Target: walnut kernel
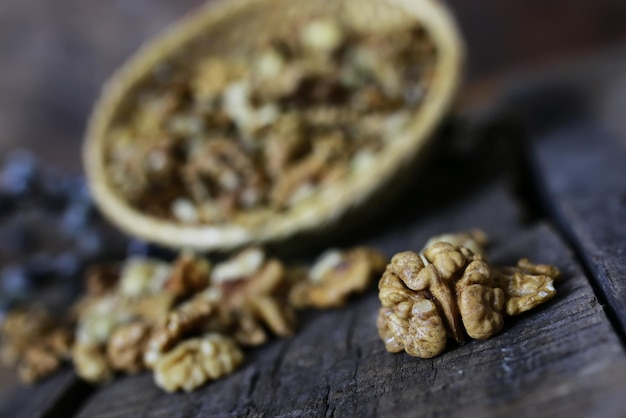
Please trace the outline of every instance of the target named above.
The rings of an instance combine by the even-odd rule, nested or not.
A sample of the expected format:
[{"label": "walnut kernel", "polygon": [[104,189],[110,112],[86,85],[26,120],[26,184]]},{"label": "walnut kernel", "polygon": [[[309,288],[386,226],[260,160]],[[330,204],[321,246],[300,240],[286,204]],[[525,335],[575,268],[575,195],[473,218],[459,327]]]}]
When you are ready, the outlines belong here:
[{"label": "walnut kernel", "polygon": [[168,279],[164,284],[163,289],[177,298],[183,298],[200,291],[209,285],[209,276],[211,269],[210,263],[206,259],[198,257],[191,253],[182,252],[172,265]]},{"label": "walnut kernel", "polygon": [[108,361],[112,368],[116,370],[120,370],[129,373],[136,373],[144,368],[143,355],[150,333],[151,328],[147,323],[139,321],[134,322],[122,325],[114,330],[107,343],[107,348],[106,352]]},{"label": "walnut kernel", "polygon": [[293,287],[290,293],[290,303],[297,307],[305,307],[310,306],[318,308],[326,308],[343,306],[351,295],[365,291],[372,282],[373,278],[384,270],[387,261],[385,257],[375,250],[363,247],[359,247],[348,251],[331,250],[322,255],[309,271],[309,276],[307,281],[300,282]]},{"label": "walnut kernel", "polygon": [[500,332],[504,324],[504,314],[515,315],[532,308],[555,295],[553,283],[560,273],[554,266],[535,265],[524,259],[515,267],[493,268],[480,256],[464,246],[452,245],[458,242],[469,243],[473,246],[486,239],[482,235],[453,234],[432,239],[429,245],[420,254],[409,251],[395,254],[379,282],[379,296],[382,306],[379,312],[377,322],[378,332],[388,352],[404,351],[413,356],[428,358],[440,354],[446,347],[448,334],[460,343],[466,335],[474,339],[487,339]]},{"label": "walnut kernel", "polygon": [[154,368],[154,377],[157,385],[168,392],[173,392],[180,389],[187,391],[192,391],[210,380],[214,380],[231,373],[243,362],[243,354],[233,339],[217,334],[209,334],[199,338],[194,338],[181,342],[173,349],[158,360]]},{"label": "walnut kernel", "polygon": [[113,371],[106,358],[104,347],[102,345],[77,343],[72,348],[72,358],[76,374],[83,379],[89,382],[98,383],[109,381],[113,376]]},{"label": "walnut kernel", "polygon": [[144,354],[144,361],[147,366],[153,366],[161,355],[168,350],[184,337],[184,336],[199,330],[215,312],[215,302],[208,297],[206,292],[199,294],[173,311],[168,314],[164,321],[156,325],[153,329],[147,344],[147,348]]},{"label": "walnut kernel", "polygon": [[264,329],[265,326],[274,334],[280,336],[291,336],[294,328],[294,314],[286,302],[286,288],[289,284],[284,267],[281,262],[275,259],[270,259],[248,276],[241,277],[240,280],[220,283],[217,287],[220,291],[220,302],[218,306],[223,323],[234,324],[234,334],[239,342],[246,345],[257,345],[266,341],[268,337]]}]

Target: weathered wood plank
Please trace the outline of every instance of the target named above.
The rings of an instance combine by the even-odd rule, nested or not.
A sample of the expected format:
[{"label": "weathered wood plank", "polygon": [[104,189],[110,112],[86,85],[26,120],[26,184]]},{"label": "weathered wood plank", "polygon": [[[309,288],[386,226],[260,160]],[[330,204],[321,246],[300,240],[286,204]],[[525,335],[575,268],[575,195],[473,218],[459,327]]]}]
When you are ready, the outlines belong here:
[{"label": "weathered wood plank", "polygon": [[[564,271],[564,281],[558,285],[558,297],[534,312],[517,318],[502,334],[488,341],[473,341],[431,360],[416,359],[403,354],[392,355],[386,352],[376,333],[374,322],[379,304],[375,292],[371,292],[344,309],[324,312],[310,312],[301,323],[299,333],[292,340],[277,340],[262,348],[250,351],[245,364],[238,372],[190,394],[165,395],[153,385],[151,376],[147,374],[125,378],[95,393],[80,412],[79,417],[109,417],[154,416],[182,417],[199,416],[442,416],[458,415],[483,416],[488,411],[506,411],[510,403],[517,412],[527,416],[549,416],[556,411],[569,410],[573,416],[582,416],[565,403],[581,404],[575,398],[587,400],[602,411],[623,404],[622,396],[614,391],[598,393],[595,386],[582,380],[596,371],[604,372],[610,367],[626,367],[626,359],[620,343],[586,279],[567,249],[550,228],[543,226],[521,233],[516,214],[516,206],[500,187],[477,195],[458,209],[451,208],[388,229],[370,241],[391,253],[406,248],[418,248],[427,236],[444,230],[480,226],[497,237],[494,256],[497,262],[511,262],[525,255],[537,261],[554,263]],[[618,380],[626,384],[626,375]],[[601,377],[597,387],[603,389]],[[557,382],[574,382],[565,386]]]},{"label": "weathered wood plank", "polygon": [[22,418],[71,416],[78,408],[80,404],[92,390],[90,386],[76,378],[73,372],[69,370],[64,370],[33,386],[20,386],[15,388],[4,397],[0,406],[0,417]]},{"label": "weathered wood plank", "polygon": [[531,148],[538,184],[542,190],[542,195],[557,224],[575,246],[610,306],[610,310],[614,313],[624,334],[626,330],[626,150],[597,124],[589,121],[579,121],[554,130],[532,143]]}]

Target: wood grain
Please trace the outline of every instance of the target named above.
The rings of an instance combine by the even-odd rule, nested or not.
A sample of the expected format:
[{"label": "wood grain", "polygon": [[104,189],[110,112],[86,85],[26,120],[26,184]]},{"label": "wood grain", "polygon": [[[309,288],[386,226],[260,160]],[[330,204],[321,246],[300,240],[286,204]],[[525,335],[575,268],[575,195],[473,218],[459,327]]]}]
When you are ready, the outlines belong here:
[{"label": "wood grain", "polygon": [[[456,227],[479,226],[511,236],[509,240],[496,242],[493,260],[509,263],[525,255],[536,261],[554,263],[564,271],[564,280],[558,286],[558,297],[531,313],[512,320],[502,334],[488,341],[473,341],[459,347],[453,347],[441,356],[431,360],[416,359],[403,354],[392,355],[386,352],[376,333],[374,322],[379,304],[375,292],[367,294],[345,309],[321,312],[309,312],[301,323],[299,333],[291,340],[277,340],[265,347],[250,351],[245,364],[238,372],[190,394],[165,395],[155,387],[149,374],[125,378],[96,392],[80,411],[79,417],[167,416],[172,417],[219,416],[426,416],[483,416],[490,411],[506,413],[510,403],[527,416],[550,416],[556,411],[569,410],[565,403],[589,390],[595,394],[595,387],[585,383],[585,377],[606,371],[609,367],[626,366],[626,358],[619,342],[584,276],[568,250],[549,227],[543,225],[521,232],[512,209],[516,208],[505,192],[497,188],[476,194],[477,199],[414,223],[380,238],[379,245],[387,251],[419,247],[427,235]],[[622,403],[621,396],[614,391],[584,398],[598,408]],[[565,387],[554,382],[573,382]]]},{"label": "wood grain", "polygon": [[545,204],[557,223],[574,245],[609,305],[609,310],[616,316],[617,326],[621,327],[622,335],[626,332],[626,150],[597,124],[584,119],[545,134],[531,146],[538,186],[545,200]]},{"label": "wood grain", "polygon": [[71,416],[79,407],[82,400],[86,399],[91,390],[87,384],[82,382],[69,370],[64,370],[34,386],[17,386],[4,397],[0,403],[0,417],[18,418]]}]

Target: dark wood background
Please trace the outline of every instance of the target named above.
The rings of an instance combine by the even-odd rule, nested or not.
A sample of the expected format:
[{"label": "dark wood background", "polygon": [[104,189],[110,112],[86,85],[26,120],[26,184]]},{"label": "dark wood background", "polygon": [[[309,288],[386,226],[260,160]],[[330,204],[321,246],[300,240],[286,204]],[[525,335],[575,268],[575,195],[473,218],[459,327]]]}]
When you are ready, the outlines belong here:
[{"label": "dark wood background", "polygon": [[[249,354],[242,370],[193,394],[163,395],[152,383],[148,374],[120,379],[110,386],[95,389],[79,381],[68,370],[32,388],[16,387],[12,372],[0,369],[0,416],[263,416],[452,416],[624,416],[626,377],[626,265],[623,260],[626,249],[626,159],[623,148],[626,143],[626,3],[620,0],[510,0],[450,1],[466,39],[469,57],[466,80],[457,109],[466,124],[449,136],[400,207],[352,240],[375,245],[388,253],[421,246],[429,235],[459,228],[482,227],[493,237],[492,255],[497,262],[510,262],[526,255],[539,262],[553,262],[565,272],[556,300],[512,322],[500,336],[486,342],[472,342],[427,361],[385,353],[372,325],[377,305],[375,292],[364,295],[346,309],[305,315],[296,338],[276,341]],[[80,170],[79,149],[88,114],[104,80],[143,42],[202,1],[122,0],[105,2],[90,0],[3,0],[0,4],[0,152],[15,147],[28,147],[51,164]]]}]

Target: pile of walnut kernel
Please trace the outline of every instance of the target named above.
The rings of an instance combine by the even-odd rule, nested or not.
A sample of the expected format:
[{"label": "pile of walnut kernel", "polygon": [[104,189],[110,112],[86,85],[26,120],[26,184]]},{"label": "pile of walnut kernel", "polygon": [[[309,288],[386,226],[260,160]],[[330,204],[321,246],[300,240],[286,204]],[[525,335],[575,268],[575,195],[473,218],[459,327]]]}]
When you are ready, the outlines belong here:
[{"label": "pile of walnut kernel", "polygon": [[388,352],[406,351],[409,355],[424,358],[435,357],[444,351],[449,337],[462,344],[466,336],[481,340],[490,338],[502,330],[505,315],[513,316],[529,310],[555,296],[554,282],[561,275],[555,266],[533,264],[526,259],[521,259],[515,267],[493,267],[488,264],[482,252],[485,237],[483,233],[476,231],[471,233],[449,234],[431,239],[420,253],[408,251],[394,255],[379,282],[379,298],[382,305],[377,318],[378,332]]},{"label": "pile of walnut kernel", "polygon": [[278,258],[269,258],[261,248],[249,248],[214,266],[206,259],[189,252],[183,252],[171,263],[149,258],[131,258],[120,264],[95,265],[86,273],[87,293],[72,309],[72,327],[55,323],[49,314],[37,309],[15,311],[7,315],[0,328],[1,346],[0,357],[7,364],[17,366],[21,379],[33,383],[51,374],[66,360],[72,361],[77,375],[88,381],[98,383],[110,381],[116,373],[136,373],[147,369],[152,370],[156,384],[167,391],[193,390],[206,382],[231,373],[244,361],[243,347],[258,346],[267,342],[271,335],[287,337],[294,333],[296,322],[295,310],[309,307],[326,308],[343,306],[351,295],[365,291],[384,270],[387,260],[374,249],[359,247],[346,250],[329,250],[310,267],[285,265]]},{"label": "pile of walnut kernel", "polygon": [[377,154],[392,141],[422,103],[433,75],[436,51],[424,30],[418,26],[393,30],[385,33],[355,33],[332,18],[319,18],[294,28],[292,36],[274,37],[260,36],[259,44],[252,50],[233,51],[228,55],[196,55],[184,60],[184,65],[163,62],[140,90],[124,115],[108,133],[106,154],[107,176],[114,189],[131,205],[147,215],[188,224],[217,224],[231,222],[252,226],[276,211],[285,211],[324,188],[371,168]]}]

